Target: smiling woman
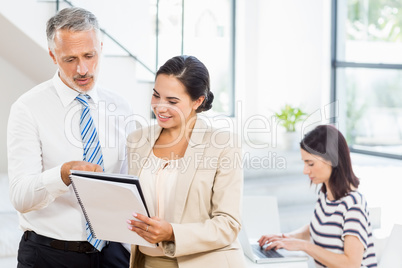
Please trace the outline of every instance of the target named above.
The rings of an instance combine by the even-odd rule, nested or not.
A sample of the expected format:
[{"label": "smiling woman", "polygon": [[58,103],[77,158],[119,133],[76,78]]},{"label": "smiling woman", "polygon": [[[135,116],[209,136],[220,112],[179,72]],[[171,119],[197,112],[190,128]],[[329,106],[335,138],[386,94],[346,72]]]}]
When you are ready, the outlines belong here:
[{"label": "smiling woman", "polygon": [[[151,104],[157,120],[157,125],[136,131],[128,137],[129,173],[139,176],[151,218],[133,212],[134,219],[128,220],[128,228],[152,243],[159,243],[159,248],[148,248],[136,245],[132,249],[132,267],[148,268],[171,267],[180,267],[203,268],[211,263],[215,263],[214,267],[223,267],[240,268],[245,267],[243,254],[236,238],[241,226],[240,212],[243,182],[243,172],[235,160],[242,156],[239,142],[230,131],[223,131],[207,125],[197,114],[210,109],[214,98],[210,88],[209,72],[203,63],[193,56],[177,56],[167,61],[157,72]],[[135,143],[145,136],[146,143]],[[235,142],[232,146],[221,146],[231,141]],[[142,165],[137,165],[139,159],[146,159]],[[217,161],[206,161],[214,157]]]},{"label": "smiling woman", "polygon": [[171,59],[157,71],[154,92],[151,103],[154,113],[157,118],[158,122],[162,127],[175,128],[183,128],[182,124],[187,124],[192,117],[198,112],[209,110],[212,106],[213,94],[210,90],[209,74],[204,64],[194,57],[181,56]]},{"label": "smiling woman", "polygon": [[[196,109],[200,105],[203,100],[203,98],[193,102],[187,93],[184,86],[176,77],[172,75],[161,74],[156,77],[154,92],[151,104],[155,115],[160,125],[166,128],[182,127],[181,126],[182,119],[190,119],[190,115],[193,116],[192,112],[195,113],[195,109],[192,109],[196,104]],[[186,120],[183,121],[185,124]]]}]

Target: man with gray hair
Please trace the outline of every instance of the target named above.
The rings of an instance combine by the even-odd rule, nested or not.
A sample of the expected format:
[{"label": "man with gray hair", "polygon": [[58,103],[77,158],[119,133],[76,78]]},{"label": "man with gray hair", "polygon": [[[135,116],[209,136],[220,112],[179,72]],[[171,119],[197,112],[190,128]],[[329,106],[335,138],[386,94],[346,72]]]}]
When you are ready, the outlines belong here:
[{"label": "man with gray hair", "polygon": [[69,176],[71,170],[81,170],[114,173],[124,172],[125,146],[126,136],[134,129],[134,122],[127,120],[132,114],[132,109],[124,98],[97,85],[100,58],[103,44],[100,39],[100,29],[96,17],[90,12],[81,8],[68,8],[61,10],[47,22],[47,36],[50,56],[59,69],[53,78],[33,88],[21,96],[12,106],[10,113],[7,138],[10,187],[10,198],[19,215],[20,226],[24,233],[19,246],[18,257],[18,267],[80,267],[128,267],[130,253],[122,244],[98,240],[93,238],[74,193]]}]

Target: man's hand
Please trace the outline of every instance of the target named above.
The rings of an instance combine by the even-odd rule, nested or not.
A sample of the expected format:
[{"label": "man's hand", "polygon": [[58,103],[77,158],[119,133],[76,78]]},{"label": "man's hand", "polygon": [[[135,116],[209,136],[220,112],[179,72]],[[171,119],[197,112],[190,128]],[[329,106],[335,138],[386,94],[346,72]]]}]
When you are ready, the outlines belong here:
[{"label": "man's hand", "polygon": [[84,161],[72,161],[70,162],[64,163],[61,168],[61,177],[64,183],[68,186],[71,184],[71,179],[70,181],[69,175],[71,174],[71,170],[91,171],[94,172],[103,172],[102,166]]}]

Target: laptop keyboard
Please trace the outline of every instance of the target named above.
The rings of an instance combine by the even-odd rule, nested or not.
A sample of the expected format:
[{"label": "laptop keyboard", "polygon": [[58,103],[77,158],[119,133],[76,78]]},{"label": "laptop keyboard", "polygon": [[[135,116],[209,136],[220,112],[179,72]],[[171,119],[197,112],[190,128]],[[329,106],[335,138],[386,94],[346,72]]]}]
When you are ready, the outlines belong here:
[{"label": "laptop keyboard", "polygon": [[262,250],[258,244],[252,244],[252,247],[254,252],[258,257],[263,258],[283,258],[283,256],[281,254],[274,250],[267,250],[269,251]]}]

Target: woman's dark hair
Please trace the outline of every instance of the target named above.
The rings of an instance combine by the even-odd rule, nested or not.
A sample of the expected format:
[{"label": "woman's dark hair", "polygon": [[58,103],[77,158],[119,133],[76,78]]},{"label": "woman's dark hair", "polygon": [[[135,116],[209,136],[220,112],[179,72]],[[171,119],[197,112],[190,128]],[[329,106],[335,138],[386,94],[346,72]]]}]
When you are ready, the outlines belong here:
[{"label": "woman's dark hair", "polygon": [[[300,143],[300,148],[311,154],[316,155],[330,162],[332,166],[332,171],[328,183],[334,198],[338,200],[348,194],[352,190],[351,187],[357,188],[359,184],[359,180],[354,173],[352,167],[349,148],[345,139],[341,132],[338,131],[334,126],[328,125],[320,125],[305,135],[305,136]],[[326,185],[324,183],[320,189],[323,193],[327,193]]]},{"label": "woman's dark hair", "polygon": [[180,55],[182,56],[177,56],[170,59],[163,65],[159,69],[156,74],[156,77],[161,74],[170,75],[174,76],[183,84],[187,91],[193,101],[197,100],[199,97],[204,96],[205,98],[203,102],[196,111],[197,113],[201,112],[206,111],[212,108],[212,104],[214,97],[213,93],[210,90],[210,80],[209,73],[205,65],[195,57],[193,56]]}]

